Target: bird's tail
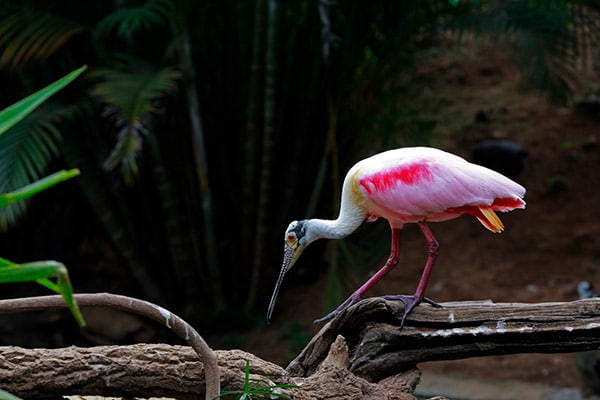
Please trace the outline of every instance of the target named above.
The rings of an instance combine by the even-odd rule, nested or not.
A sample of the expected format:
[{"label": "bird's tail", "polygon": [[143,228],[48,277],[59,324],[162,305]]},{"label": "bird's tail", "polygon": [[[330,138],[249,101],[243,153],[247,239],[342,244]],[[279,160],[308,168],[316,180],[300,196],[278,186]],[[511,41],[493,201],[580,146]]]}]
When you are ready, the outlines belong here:
[{"label": "bird's tail", "polygon": [[479,212],[475,216],[484,227],[493,232],[498,233],[502,232],[504,230],[504,226],[502,222],[495,212],[491,207],[478,207]]}]

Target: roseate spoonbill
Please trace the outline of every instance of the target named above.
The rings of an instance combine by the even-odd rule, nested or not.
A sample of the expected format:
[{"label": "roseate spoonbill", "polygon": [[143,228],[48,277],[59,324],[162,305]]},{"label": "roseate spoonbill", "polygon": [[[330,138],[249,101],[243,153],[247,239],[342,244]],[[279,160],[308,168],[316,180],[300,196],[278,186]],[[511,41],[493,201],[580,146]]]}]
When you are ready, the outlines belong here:
[{"label": "roseate spoonbill", "polygon": [[274,306],[283,278],[309,244],[320,238],[339,239],[353,233],[365,220],[373,221],[380,217],[388,220],[391,228],[391,253],[385,265],[369,279],[335,310],[315,322],[327,321],[362,298],[366,292],[399,262],[400,229],[407,223],[417,223],[425,236],[428,246],[428,257],[421,277],[414,295],[388,296],[384,298],[400,300],[406,304],[401,324],[416,305],[423,301],[435,306],[439,305],[423,296],[437,255],[439,246],[427,223],[449,220],[464,214],[474,215],[489,231],[500,233],[504,226],[495,211],[503,212],[526,207],[523,199],[525,188],[493,170],[468,162],[462,158],[435,148],[413,147],[390,150],[367,158],[355,164],[346,175],[342,188],[340,213],[336,220],[310,219],[291,222],[285,233],[284,257],[282,267],[268,308],[267,321],[271,319]]}]

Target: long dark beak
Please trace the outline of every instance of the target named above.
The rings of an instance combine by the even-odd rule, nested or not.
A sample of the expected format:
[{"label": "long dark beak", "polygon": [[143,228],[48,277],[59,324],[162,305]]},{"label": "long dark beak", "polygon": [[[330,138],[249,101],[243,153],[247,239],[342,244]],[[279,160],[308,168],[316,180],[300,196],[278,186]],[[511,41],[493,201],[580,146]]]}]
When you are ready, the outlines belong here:
[{"label": "long dark beak", "polygon": [[284,252],[283,262],[281,270],[277,280],[276,285],[269,304],[267,315],[267,323],[270,323],[276,300],[284,277],[289,269],[291,268],[298,258],[303,248],[299,246],[293,247],[286,243],[285,243]]}]

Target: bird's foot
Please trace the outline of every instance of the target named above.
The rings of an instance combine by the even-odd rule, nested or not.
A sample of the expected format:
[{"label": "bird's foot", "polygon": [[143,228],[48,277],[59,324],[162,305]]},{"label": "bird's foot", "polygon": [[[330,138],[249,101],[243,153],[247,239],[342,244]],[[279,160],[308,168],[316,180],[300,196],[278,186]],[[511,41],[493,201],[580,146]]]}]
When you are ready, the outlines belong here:
[{"label": "bird's foot", "polygon": [[402,329],[406,318],[415,307],[422,302],[428,303],[432,306],[437,308],[441,308],[443,306],[438,303],[426,297],[415,295],[387,295],[382,297],[387,300],[397,300],[402,301],[405,305],[403,316],[400,325],[400,329]]},{"label": "bird's foot", "polygon": [[334,310],[320,319],[314,320],[314,323],[318,324],[326,322],[332,319],[346,309],[361,300],[361,296],[355,293],[349,297],[341,304]]}]

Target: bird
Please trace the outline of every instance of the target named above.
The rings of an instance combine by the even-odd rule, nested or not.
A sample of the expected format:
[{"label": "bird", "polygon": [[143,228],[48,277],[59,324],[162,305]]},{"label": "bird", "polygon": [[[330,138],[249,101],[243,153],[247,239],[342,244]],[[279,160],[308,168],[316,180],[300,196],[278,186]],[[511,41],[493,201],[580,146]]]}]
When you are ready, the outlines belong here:
[{"label": "bird", "polygon": [[[586,385],[596,393],[600,393],[600,350],[589,350],[591,351],[578,352],[575,356],[576,364]],[[581,300],[594,298],[599,296],[590,282],[583,281],[578,284],[577,289],[580,301]]]},{"label": "bird", "polygon": [[414,295],[387,295],[384,299],[402,301],[405,306],[400,325],[401,330],[407,317],[419,303],[424,302],[436,307],[442,307],[424,295],[439,249],[439,244],[429,226],[429,222],[439,222],[453,219],[465,214],[475,217],[485,228],[498,234],[505,228],[496,213],[525,208],[525,188],[517,183],[495,171],[469,162],[463,158],[433,147],[405,147],[382,152],[357,162],[347,173],[343,182],[339,215],[335,220],[317,219],[296,220],[290,223],[285,232],[283,263],[267,310],[267,322],[271,321],[276,300],[285,275],[297,261],[305,248],[318,239],[341,239],[351,234],[365,221],[371,222],[384,217],[391,227],[391,245],[390,254],[385,264],[337,308],[314,322],[319,323],[326,322],[360,300],[366,292],[399,263],[400,231],[405,224],[414,223],[418,225],[425,237],[428,247],[428,257]]}]

